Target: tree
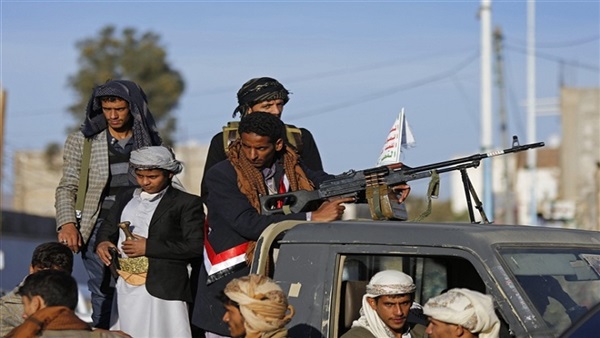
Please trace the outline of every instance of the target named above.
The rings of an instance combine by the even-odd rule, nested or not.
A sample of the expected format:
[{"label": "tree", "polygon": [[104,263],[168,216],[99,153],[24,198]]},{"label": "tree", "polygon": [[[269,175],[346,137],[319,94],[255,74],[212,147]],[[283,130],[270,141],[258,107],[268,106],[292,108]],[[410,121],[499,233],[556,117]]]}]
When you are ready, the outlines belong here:
[{"label": "tree", "polygon": [[160,43],[160,36],[152,32],[137,34],[135,29],[131,28],[122,29],[122,35],[118,37],[113,26],[105,26],[100,32],[98,37],[85,39],[77,42],[76,46],[80,53],[78,61],[80,68],[78,72],[68,78],[68,83],[77,94],[77,102],[69,107],[69,111],[80,121],[84,119],[86,105],[95,86],[104,83],[108,80],[124,79],[136,82],[142,87],[147,95],[150,109],[155,119],[164,142],[169,145],[173,145],[171,136],[176,126],[176,119],[169,114],[177,106],[179,98],[184,89],[184,82],[180,73],[172,68],[166,59],[166,50]]}]

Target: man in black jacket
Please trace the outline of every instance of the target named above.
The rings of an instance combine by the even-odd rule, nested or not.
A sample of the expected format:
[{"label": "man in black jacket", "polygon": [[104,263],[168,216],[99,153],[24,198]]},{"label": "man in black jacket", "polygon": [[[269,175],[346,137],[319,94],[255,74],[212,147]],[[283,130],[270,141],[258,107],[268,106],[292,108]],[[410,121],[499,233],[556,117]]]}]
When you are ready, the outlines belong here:
[{"label": "man in black jacket", "polygon": [[206,180],[210,193],[207,200],[208,235],[205,239],[204,265],[200,272],[192,323],[206,331],[208,337],[229,336],[228,327],[222,321],[225,311],[219,297],[226,284],[231,280],[248,274],[255,241],[270,224],[286,220],[309,220],[327,222],[340,219],[345,207],[341,204],[353,201],[351,197],[325,202],[311,212],[306,212],[284,215],[261,215],[259,196],[299,190],[314,190],[321,182],[334,177],[322,171],[313,171],[303,165],[295,151],[284,143],[285,127],[282,121],[270,113],[254,112],[243,117],[239,126],[240,137],[229,147],[228,160],[219,162],[206,173]]},{"label": "man in black jacket", "polygon": [[[187,267],[190,260],[199,259],[202,253],[204,213],[199,197],[174,188],[171,183],[174,175],[181,172],[182,164],[176,160],[172,152],[163,146],[153,146],[132,151],[129,164],[135,169],[137,181],[141,188],[131,189],[119,195],[109,215],[99,230],[98,237],[97,254],[107,266],[111,264],[110,248],[117,248],[123,257],[119,259],[120,267],[116,288],[117,296],[117,312],[111,319],[112,328],[127,332],[135,337],[190,337],[191,333],[189,324],[188,305],[192,300],[192,295]],[[132,236],[120,231],[119,222],[130,221]]]},{"label": "man in black jacket", "polygon": [[[281,118],[285,104],[289,101],[289,91],[279,82],[275,79],[267,77],[249,79],[237,92],[238,106],[234,109],[233,118],[239,113],[243,117],[248,114],[259,111],[269,113]],[[314,171],[323,170],[320,154],[312,134],[306,128],[299,128],[292,125],[286,125],[286,143],[291,144],[298,152],[304,165]],[[219,162],[226,159],[226,149],[238,136],[238,122],[230,122],[222,130],[212,138],[209,148],[204,170],[205,175],[210,168]],[[204,176],[201,183],[201,196],[205,204],[208,191]]]}]

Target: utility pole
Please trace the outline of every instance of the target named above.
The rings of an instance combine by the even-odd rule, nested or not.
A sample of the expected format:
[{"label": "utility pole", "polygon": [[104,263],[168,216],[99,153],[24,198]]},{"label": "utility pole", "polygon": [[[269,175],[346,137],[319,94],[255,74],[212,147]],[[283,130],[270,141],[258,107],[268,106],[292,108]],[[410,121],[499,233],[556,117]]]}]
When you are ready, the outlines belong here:
[{"label": "utility pole", "polygon": [[[0,86],[0,173],[1,181],[5,183],[4,174],[4,161],[3,163],[4,155],[4,134],[5,136],[4,129],[5,114],[6,100],[6,92],[3,87]],[[0,186],[0,209],[3,208],[3,193],[4,191],[3,186]],[[1,227],[1,218],[0,216],[0,229]]]},{"label": "utility pole", "polygon": [[[527,95],[528,99],[527,112],[528,133],[527,131],[528,144],[536,142],[536,81],[535,44],[535,0],[527,0],[527,25],[528,29],[527,34]],[[527,164],[529,172],[530,205],[529,208],[529,225],[538,225],[537,214],[536,179],[537,151],[533,149],[527,152]]]},{"label": "utility pole", "polygon": [[[481,31],[481,106],[481,148],[482,152],[489,152],[492,148],[492,75],[491,57],[492,51],[491,40],[492,36],[491,27],[491,0],[482,0],[480,9]],[[492,185],[492,164],[488,161],[483,161],[481,164],[483,168],[484,185],[483,190],[483,205],[490,220],[494,220],[494,209]]]},{"label": "utility pole", "polygon": [[[503,53],[503,35],[500,27],[496,27],[493,34],[494,48],[496,59],[496,84],[498,88],[498,102],[501,146],[501,148],[505,149],[509,148],[509,141],[510,137],[508,133],[506,107],[506,91],[504,78]],[[505,224],[514,224],[514,200],[512,191],[513,187],[513,181],[509,169],[507,156],[503,156],[501,160],[503,165],[502,180],[503,191],[501,209],[501,213],[498,218]]]}]

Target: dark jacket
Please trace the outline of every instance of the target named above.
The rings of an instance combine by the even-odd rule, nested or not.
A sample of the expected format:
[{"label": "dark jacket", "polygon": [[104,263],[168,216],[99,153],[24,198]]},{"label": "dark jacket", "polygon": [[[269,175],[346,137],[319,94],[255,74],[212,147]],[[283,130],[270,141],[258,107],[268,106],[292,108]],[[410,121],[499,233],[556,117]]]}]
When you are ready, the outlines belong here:
[{"label": "dark jacket", "polygon": [[[146,246],[146,255],[149,260],[149,265],[146,283],[146,289],[154,297],[167,300],[180,300],[188,302],[193,301],[187,266],[190,260],[201,258],[203,250],[203,230],[204,216],[202,204],[199,197],[182,191],[170,186],[160,201],[151,219]],[[107,218],[102,224],[98,232],[97,244],[107,240],[116,244],[119,237],[119,224],[123,209],[133,197],[134,187],[117,196],[116,201]]]},{"label": "dark jacket", "polygon": [[[306,220],[306,212],[286,215],[261,215],[250,203],[248,199],[239,189],[237,183],[237,174],[230,162],[226,160],[218,163],[206,173],[206,181],[208,188],[211,192],[208,196],[207,204],[208,210],[207,216],[210,232],[207,239],[217,254],[248,241],[256,241],[260,235],[270,224],[286,220]],[[249,268],[245,263],[242,267],[212,283],[207,285],[207,273],[205,268],[201,268],[192,321],[193,324],[205,330],[225,336],[229,335],[228,326],[222,320],[225,310],[219,297],[226,284],[231,280],[248,274]],[[308,178],[317,186],[325,180],[333,178],[334,177],[322,171],[313,171],[303,167]],[[283,175],[283,168],[281,163],[277,163],[277,172]],[[276,177],[276,182],[280,181]]]},{"label": "dark jacket", "polygon": [[[204,169],[204,176],[201,183],[201,196],[204,203],[206,203],[208,189],[206,181],[206,174],[211,167],[220,162],[227,159],[225,151],[223,132],[220,132],[212,138],[209,148]],[[302,141],[303,145],[301,150],[299,153],[303,164],[308,168],[315,171],[322,171],[323,167],[319,151],[312,134],[306,128],[299,128],[302,134]]]}]

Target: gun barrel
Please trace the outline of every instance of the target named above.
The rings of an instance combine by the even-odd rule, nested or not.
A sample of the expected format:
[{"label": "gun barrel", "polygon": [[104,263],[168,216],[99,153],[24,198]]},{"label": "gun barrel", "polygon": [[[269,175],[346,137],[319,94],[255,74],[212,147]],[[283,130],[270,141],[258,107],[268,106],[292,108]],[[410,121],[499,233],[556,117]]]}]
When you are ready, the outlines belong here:
[{"label": "gun barrel", "polygon": [[476,163],[481,160],[485,158],[511,153],[519,152],[527,150],[544,146],[544,142],[538,142],[536,143],[527,144],[521,145],[516,145],[510,148],[506,149],[477,154],[465,157],[422,166],[405,169],[405,173],[410,174],[425,171],[434,170],[446,167],[465,163],[470,162]]}]

